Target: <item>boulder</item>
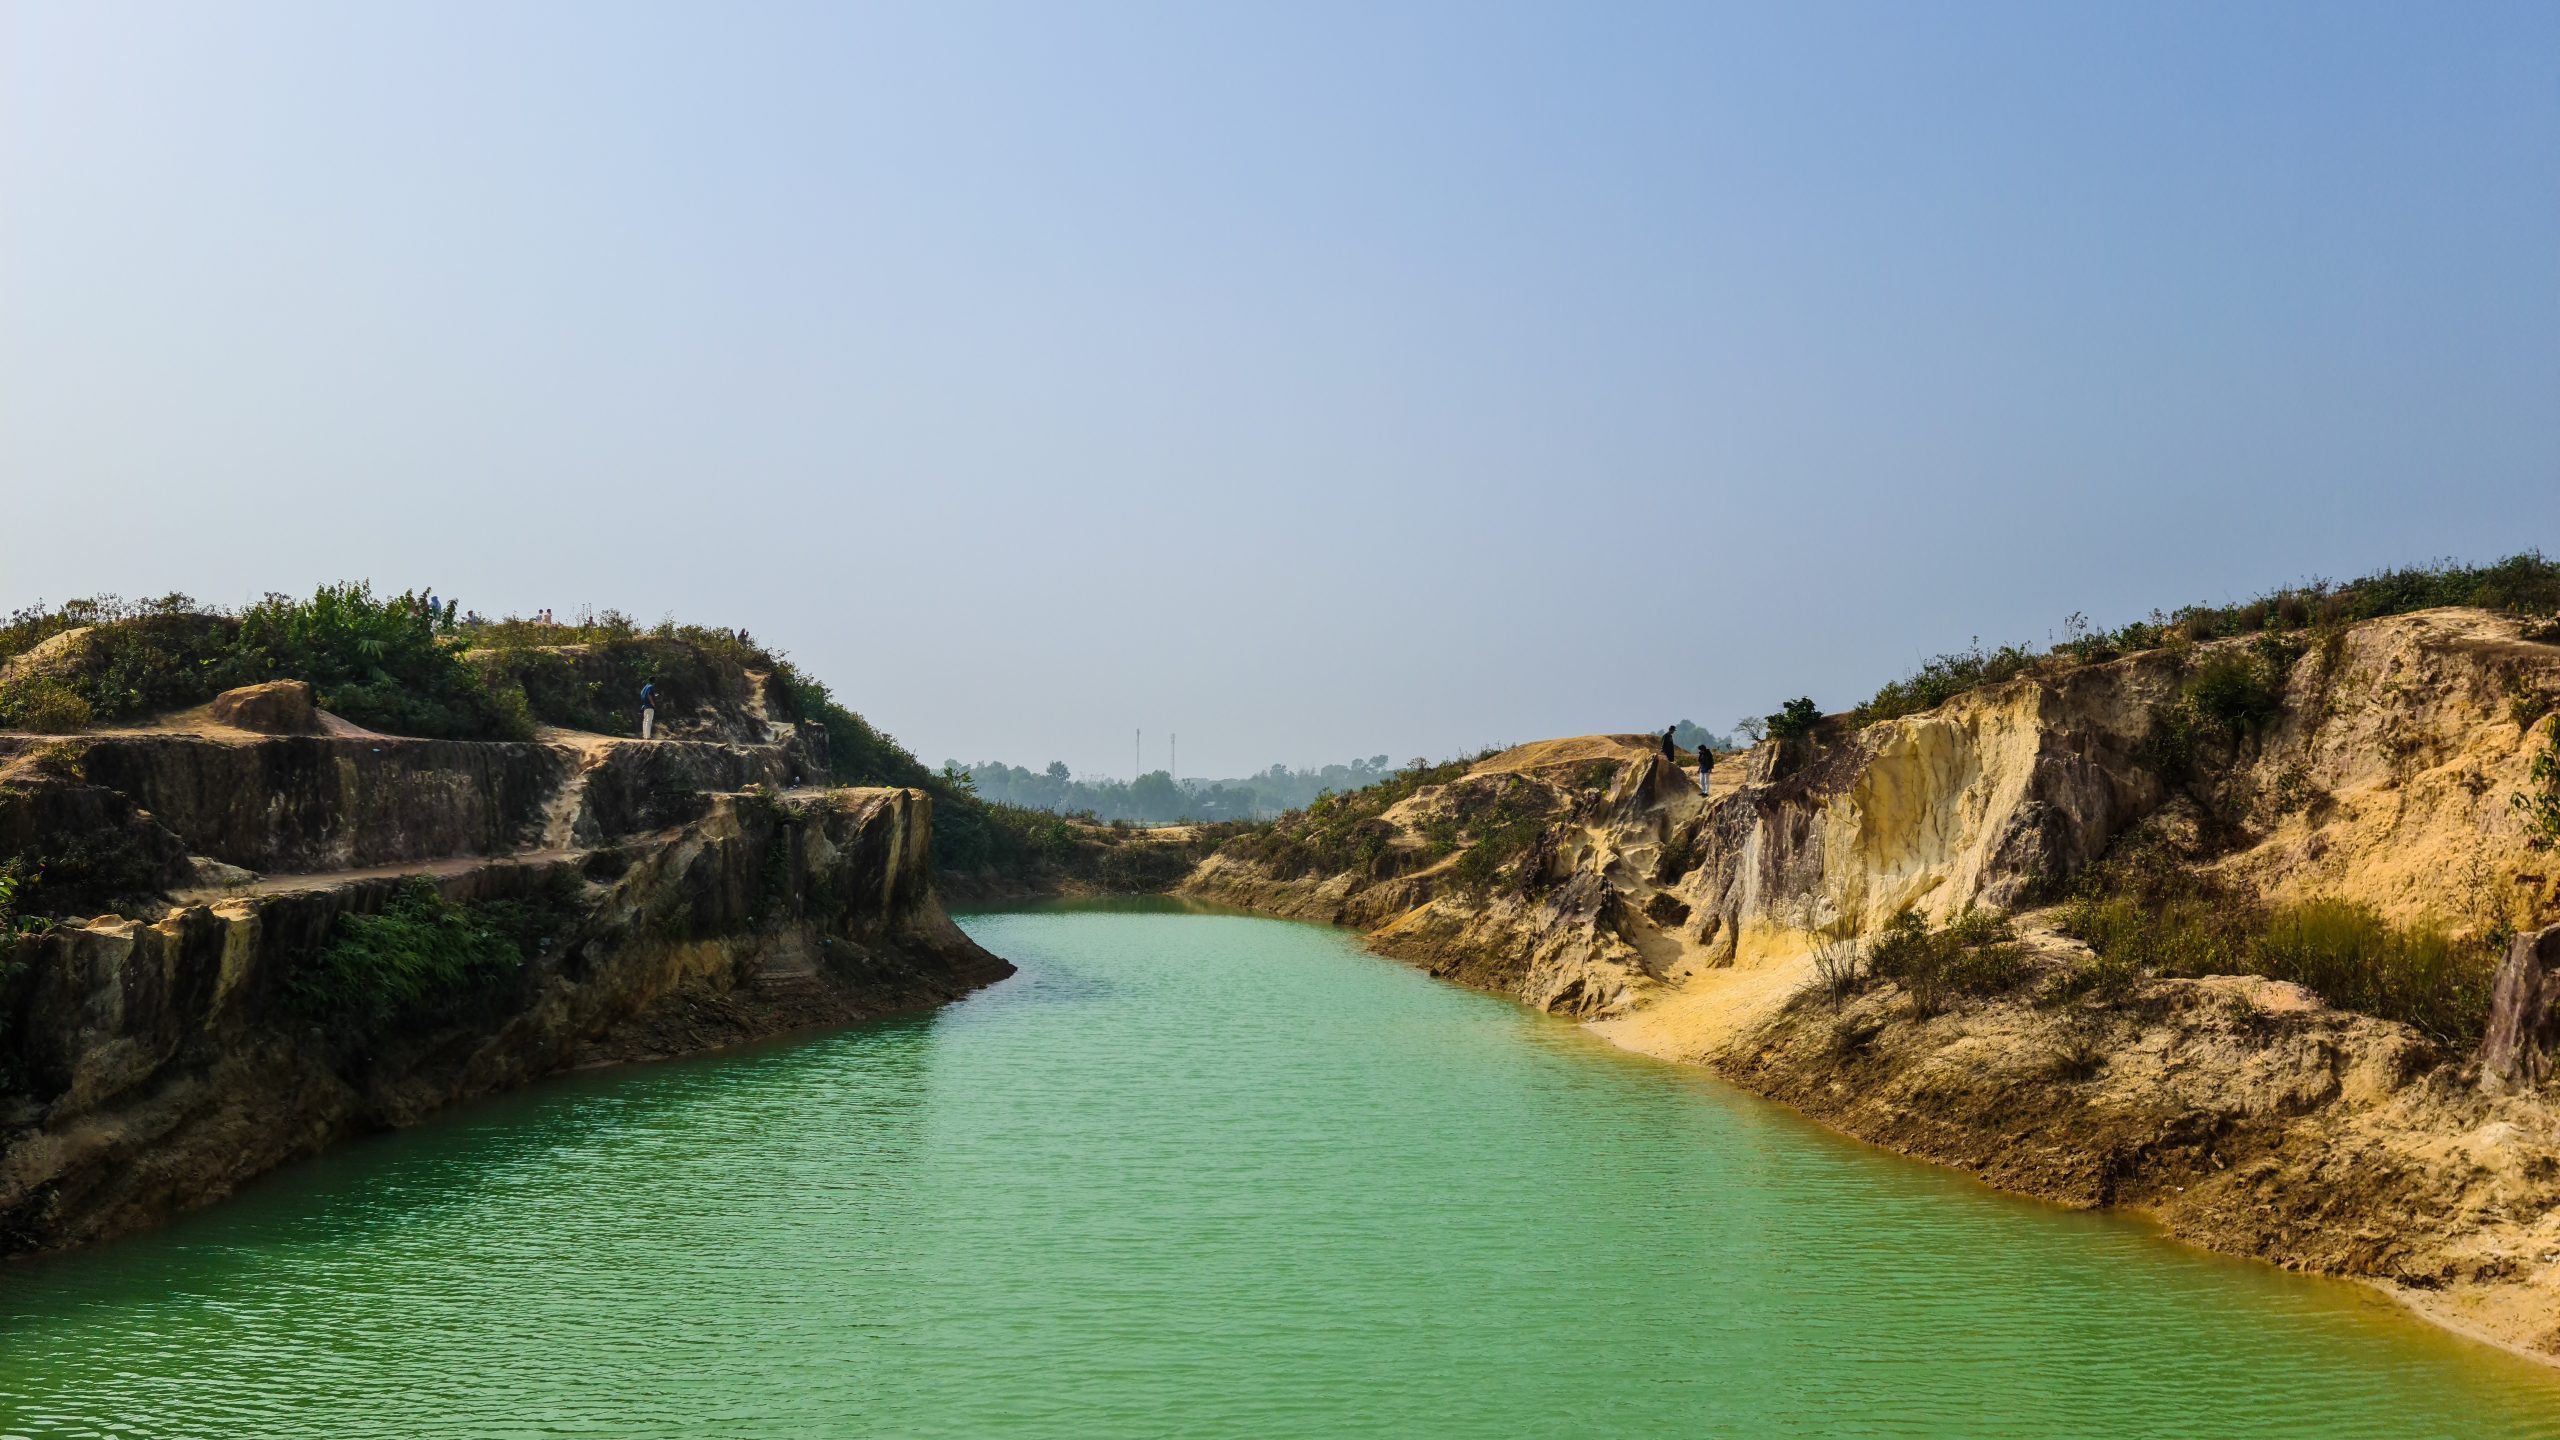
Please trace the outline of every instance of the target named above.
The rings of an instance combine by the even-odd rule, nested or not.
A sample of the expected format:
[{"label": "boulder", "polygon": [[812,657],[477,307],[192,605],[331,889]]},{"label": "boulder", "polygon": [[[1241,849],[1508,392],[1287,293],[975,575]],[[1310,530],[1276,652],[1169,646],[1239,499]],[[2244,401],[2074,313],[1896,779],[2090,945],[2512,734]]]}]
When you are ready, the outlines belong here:
[{"label": "boulder", "polygon": [[55,635],[14,657],[0,663],[0,685],[45,676],[59,679],[78,673],[84,666],[93,627],[81,626]]},{"label": "boulder", "polygon": [[217,722],[265,734],[309,734],[319,729],[316,697],[312,685],[300,680],[279,680],[224,691],[211,702],[211,716]]}]

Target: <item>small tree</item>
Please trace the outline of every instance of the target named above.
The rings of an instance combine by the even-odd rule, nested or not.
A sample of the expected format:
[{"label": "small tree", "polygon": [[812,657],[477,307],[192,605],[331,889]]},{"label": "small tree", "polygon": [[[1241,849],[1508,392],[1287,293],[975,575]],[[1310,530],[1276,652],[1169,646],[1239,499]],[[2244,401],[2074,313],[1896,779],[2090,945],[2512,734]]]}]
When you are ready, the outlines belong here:
[{"label": "small tree", "polygon": [[1864,978],[1864,952],[1857,940],[1849,935],[1825,931],[1816,933],[1813,953],[1817,987],[1827,994],[1835,1011],[1859,988]]},{"label": "small tree", "polygon": [[1809,735],[1816,729],[1822,718],[1819,707],[1808,697],[1799,697],[1786,702],[1779,711],[1768,715],[1765,720],[1766,732],[1769,737],[1784,740]]},{"label": "small tree", "polygon": [[44,932],[52,927],[52,920],[22,914],[25,894],[41,879],[41,869],[30,870],[20,858],[0,861],[0,984],[10,978],[13,941],[20,935]]}]

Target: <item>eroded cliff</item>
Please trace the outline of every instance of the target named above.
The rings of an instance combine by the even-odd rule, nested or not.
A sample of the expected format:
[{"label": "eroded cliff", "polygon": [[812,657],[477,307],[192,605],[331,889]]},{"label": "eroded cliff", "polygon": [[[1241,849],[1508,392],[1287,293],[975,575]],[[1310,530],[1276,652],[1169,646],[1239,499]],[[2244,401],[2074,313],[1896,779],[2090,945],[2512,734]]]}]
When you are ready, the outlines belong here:
[{"label": "eroded cliff", "polygon": [[[2468,1050],[2409,1025],[2332,1008],[2303,986],[2251,976],[2171,975],[2103,964],[2045,908],[2108,856],[2170,854],[2195,884],[2241,904],[2343,899],[2477,946],[2560,917],[2560,871],[2507,802],[2528,783],[2526,729],[2560,691],[2560,649],[2485,611],[2439,609],[2351,626],[2296,647],[2222,641],[2046,670],[1859,730],[1838,723],[1722,761],[1708,795],[1647,736],[1604,736],[1515,747],[1364,805],[1360,796],[1214,856],[1188,884],[1202,898],[1364,929],[1377,950],[1587,1022],[1622,1045],[1711,1068],[1854,1133],[2065,1203],[2140,1206],[2183,1236],[2235,1253],[2391,1285],[2439,1319],[2548,1356],[2560,1354],[2560,1116],[2547,1091],[2484,1095]],[[1978,907],[2019,913],[1999,984],[1949,1000],[1871,978],[1831,995],[1820,971],[1876,944],[1899,911],[1943,925]],[[2198,678],[2245,662],[2266,668],[2268,692],[2246,726],[2191,725]]]},{"label": "eroded cliff", "polygon": [[580,1065],[649,1058],[945,1001],[1011,971],[952,926],[933,891],[931,797],[917,789],[825,789],[824,733],[767,719],[752,675],[732,675],[716,692],[732,701],[653,743],[550,728],[526,743],[415,740],[368,733],[323,714],[320,734],[263,735],[192,712],[147,726],[59,739],[0,735],[0,853],[36,856],[55,923],[20,941],[0,988],[0,1253],[84,1243],[148,1224],[351,1134],[409,1123],[445,1105]]}]

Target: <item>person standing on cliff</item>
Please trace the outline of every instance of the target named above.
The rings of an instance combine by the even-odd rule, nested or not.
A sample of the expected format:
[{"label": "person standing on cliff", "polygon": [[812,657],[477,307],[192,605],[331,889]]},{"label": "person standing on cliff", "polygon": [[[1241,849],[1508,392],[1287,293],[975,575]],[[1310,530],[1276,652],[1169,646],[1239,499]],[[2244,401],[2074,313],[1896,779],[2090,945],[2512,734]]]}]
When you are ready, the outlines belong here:
[{"label": "person standing on cliff", "polygon": [[640,738],[645,741],[652,738],[657,694],[653,680],[643,683],[640,692]]},{"label": "person standing on cliff", "polygon": [[1698,774],[1701,796],[1709,793],[1711,771],[1715,758],[1710,742],[1702,738],[1697,746]]},{"label": "person standing on cliff", "polygon": [[1661,753],[1664,759],[1676,763],[1677,746],[1674,739],[1678,725],[1667,727],[1661,737]]}]

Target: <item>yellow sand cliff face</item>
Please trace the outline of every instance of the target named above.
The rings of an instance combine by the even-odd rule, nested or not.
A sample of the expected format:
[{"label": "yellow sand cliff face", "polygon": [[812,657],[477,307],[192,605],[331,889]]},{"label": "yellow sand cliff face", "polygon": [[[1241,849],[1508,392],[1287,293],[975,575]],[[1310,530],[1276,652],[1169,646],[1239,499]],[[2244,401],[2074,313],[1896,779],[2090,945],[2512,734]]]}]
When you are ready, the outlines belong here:
[{"label": "yellow sand cliff face", "polygon": [[[1362,927],[1380,951],[1588,1023],[1621,1046],[1718,1070],[1851,1131],[2070,1203],[2142,1205],[2202,1244],[2392,1284],[2447,1321],[2544,1354],[2559,1352],[2560,1226],[2560,1113],[2538,1096],[2487,1101],[2462,1084],[2461,1063],[2398,1024],[2330,1011],[2311,993],[2257,979],[2148,980],[2137,1003],[2112,1009],[1985,1000],[1924,1020],[1889,986],[1835,1012],[1804,998],[1819,936],[1868,936],[1905,905],[1941,921],[1972,905],[2029,910],[2138,824],[2171,833],[2212,825],[2215,874],[2265,901],[2339,897],[2472,936],[2560,919],[2560,857],[2536,851],[2507,798],[2525,786],[2529,751],[2514,696],[2560,693],[2560,647],[2521,640],[2517,623],[2476,610],[2437,610],[2366,623],[2305,649],[2286,674],[2282,718],[2215,761],[2205,808],[2199,779],[2164,775],[2151,744],[2159,715],[2201,656],[2246,640],[2063,669],[1962,696],[1923,714],[1722,759],[1709,796],[1646,735],[1590,736],[1515,747],[1384,812],[1395,838],[1367,870],[1282,877],[1238,852],[1212,857],[1187,888],[1228,903]],[[1460,884],[1444,837],[1495,786],[1535,786],[1549,820],[1540,845],[1491,883]],[[2025,943],[2049,967],[2086,954],[2026,913]]]}]

